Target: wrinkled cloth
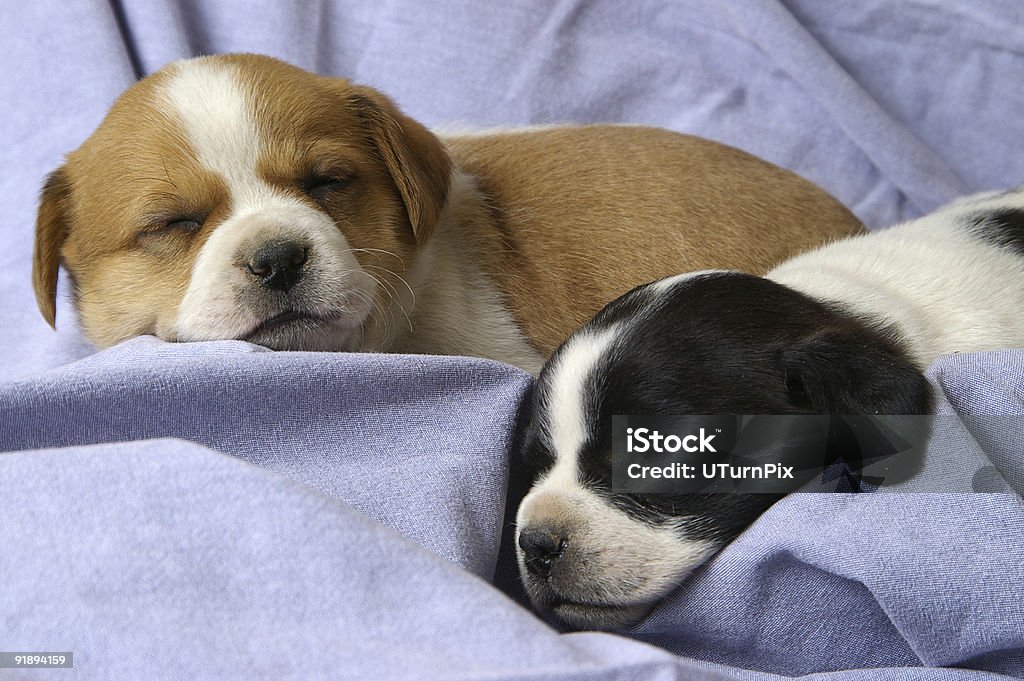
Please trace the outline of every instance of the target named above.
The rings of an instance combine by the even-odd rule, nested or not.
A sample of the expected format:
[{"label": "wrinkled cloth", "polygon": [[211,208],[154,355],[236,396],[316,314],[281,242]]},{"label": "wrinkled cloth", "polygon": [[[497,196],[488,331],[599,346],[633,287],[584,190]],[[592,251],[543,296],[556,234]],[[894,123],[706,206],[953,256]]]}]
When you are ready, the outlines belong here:
[{"label": "wrinkled cloth", "polygon": [[[174,345],[143,337],[96,354],[75,327],[66,285],[61,284],[56,334],[38,316],[29,280],[35,203],[45,176],[96,127],[117,93],[170,60],[208,53],[253,50],[380,88],[423,123],[480,126],[597,121],[655,124],[732,144],[803,174],[837,196],[872,228],[915,217],[965,193],[1024,184],[1024,7],[1013,0],[827,3],[804,0],[720,3],[709,0],[510,2],[359,0],[342,3],[42,0],[11,5],[2,15],[0,173],[0,350],[0,651],[74,651],[75,670],[0,670],[0,679],[60,678],[533,679],[770,679],[797,675],[844,680],[1024,677],[1024,505],[1015,494],[792,495],[779,503],[630,631],[570,634],[530,613],[519,587],[508,537],[521,486],[507,490],[515,425],[532,380],[516,369],[488,361],[458,358],[270,352],[238,341]],[[998,479],[1019,480],[1022,455],[1013,438],[978,430],[971,415],[1024,415],[1024,350],[943,357],[929,371],[942,414],[963,419],[964,449]]]}]

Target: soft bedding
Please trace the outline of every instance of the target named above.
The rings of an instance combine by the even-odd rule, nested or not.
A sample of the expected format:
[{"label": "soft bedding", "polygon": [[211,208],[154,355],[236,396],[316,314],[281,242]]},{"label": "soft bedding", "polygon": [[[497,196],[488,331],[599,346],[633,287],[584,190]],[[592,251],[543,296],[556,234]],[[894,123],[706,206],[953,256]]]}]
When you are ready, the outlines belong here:
[{"label": "soft bedding", "polygon": [[[1012,0],[714,2],[710,0],[510,2],[362,0],[339,3],[43,0],[9,5],[0,19],[0,159],[0,292],[0,651],[73,651],[73,670],[0,670],[0,679],[68,678],[525,679],[826,678],[844,680],[1024,677],[1024,504],[1016,493],[793,495],[777,505],[632,630],[618,633],[563,633],[524,608],[509,544],[510,520],[522,486],[509,455],[517,411],[532,381],[515,368],[475,359],[271,352],[238,341],[175,345],[143,337],[97,354],[78,337],[64,287],[54,334],[36,313],[29,277],[35,202],[43,177],[94,128],[115,96],[135,79],[176,58],[214,52],[256,51],[377,86],[426,124],[494,125],[605,121],[653,124],[728,142],[792,169],[826,187],[873,228],[918,215],[968,192],[1024,184],[1024,6]],[[928,372],[938,397],[985,489],[1022,489],[1024,414],[1024,350],[942,357]],[[979,425],[976,416],[1006,414],[1003,433]]]}]

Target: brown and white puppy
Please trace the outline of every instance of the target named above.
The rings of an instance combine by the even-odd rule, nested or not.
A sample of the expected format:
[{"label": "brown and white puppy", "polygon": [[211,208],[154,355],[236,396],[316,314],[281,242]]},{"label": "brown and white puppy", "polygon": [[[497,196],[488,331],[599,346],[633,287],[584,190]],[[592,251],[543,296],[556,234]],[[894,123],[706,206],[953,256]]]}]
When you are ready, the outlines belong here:
[{"label": "brown and white puppy", "polygon": [[728,267],[760,274],[792,254],[861,230],[858,220],[826,193],[797,176],[728,146],[657,129],[623,126],[553,127],[438,137],[405,115],[377,91],[337,78],[317,76],[271,58],[253,55],[225,55],[175,62],[131,87],[120,97],[98,129],[50,177],[43,190],[38,219],[33,277],[37,300],[45,320],[54,324],[57,271],[61,262],[71,278],[80,323],[89,340],[102,347],[145,333],[171,341],[242,339],[277,349],[376,351],[477,355],[512,363],[535,373],[555,347],[606,303],[640,283],[681,271]]}]

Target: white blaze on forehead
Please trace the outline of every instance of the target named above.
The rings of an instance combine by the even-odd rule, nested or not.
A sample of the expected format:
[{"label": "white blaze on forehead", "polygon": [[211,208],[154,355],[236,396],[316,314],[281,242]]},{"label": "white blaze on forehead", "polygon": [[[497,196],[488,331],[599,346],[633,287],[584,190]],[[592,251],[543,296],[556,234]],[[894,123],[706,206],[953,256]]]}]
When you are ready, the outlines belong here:
[{"label": "white blaze on forehead", "polygon": [[[666,518],[663,524],[650,524],[630,516],[584,484],[579,475],[579,461],[597,413],[588,414],[587,385],[602,359],[610,352],[623,327],[617,323],[605,329],[578,333],[560,352],[551,373],[542,408],[545,428],[556,462],[523,499],[517,514],[517,531],[533,526],[565,533],[570,550],[563,559],[577,577],[559,583],[557,596],[625,608],[653,601],[670,591],[685,575],[711,555],[717,546],[714,542],[684,537],[693,517]],[[596,609],[583,624],[612,623],[601,619],[616,615]],[[523,575],[528,574],[523,551],[516,553]],[[537,585],[526,578],[527,591],[536,598]]]},{"label": "white blaze on forehead", "polygon": [[205,167],[223,177],[233,192],[257,181],[255,171],[260,149],[260,138],[253,118],[251,102],[240,81],[236,66],[215,61],[199,59],[178,64],[164,85],[162,94],[170,109],[169,113],[181,122],[200,163]]},{"label": "white blaze on forehead", "polygon": [[557,480],[566,485],[576,480],[577,473],[577,458],[588,437],[588,425],[586,395],[586,382],[615,339],[619,326],[615,324],[606,329],[577,334],[560,353],[545,397],[546,429],[556,460],[545,480]]}]

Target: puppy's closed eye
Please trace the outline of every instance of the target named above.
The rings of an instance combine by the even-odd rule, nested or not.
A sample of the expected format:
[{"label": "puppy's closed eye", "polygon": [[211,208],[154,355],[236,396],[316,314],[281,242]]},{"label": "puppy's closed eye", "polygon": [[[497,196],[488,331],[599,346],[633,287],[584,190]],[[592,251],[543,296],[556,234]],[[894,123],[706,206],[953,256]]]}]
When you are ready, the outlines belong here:
[{"label": "puppy's closed eye", "polygon": [[194,216],[178,216],[170,219],[155,221],[142,229],[139,233],[139,238],[174,235],[181,236],[181,235],[190,236],[198,232],[203,226],[205,218]]},{"label": "puppy's closed eye", "polygon": [[334,195],[346,189],[351,183],[353,179],[353,175],[316,175],[306,179],[299,184],[302,191],[318,203],[322,204]]}]

